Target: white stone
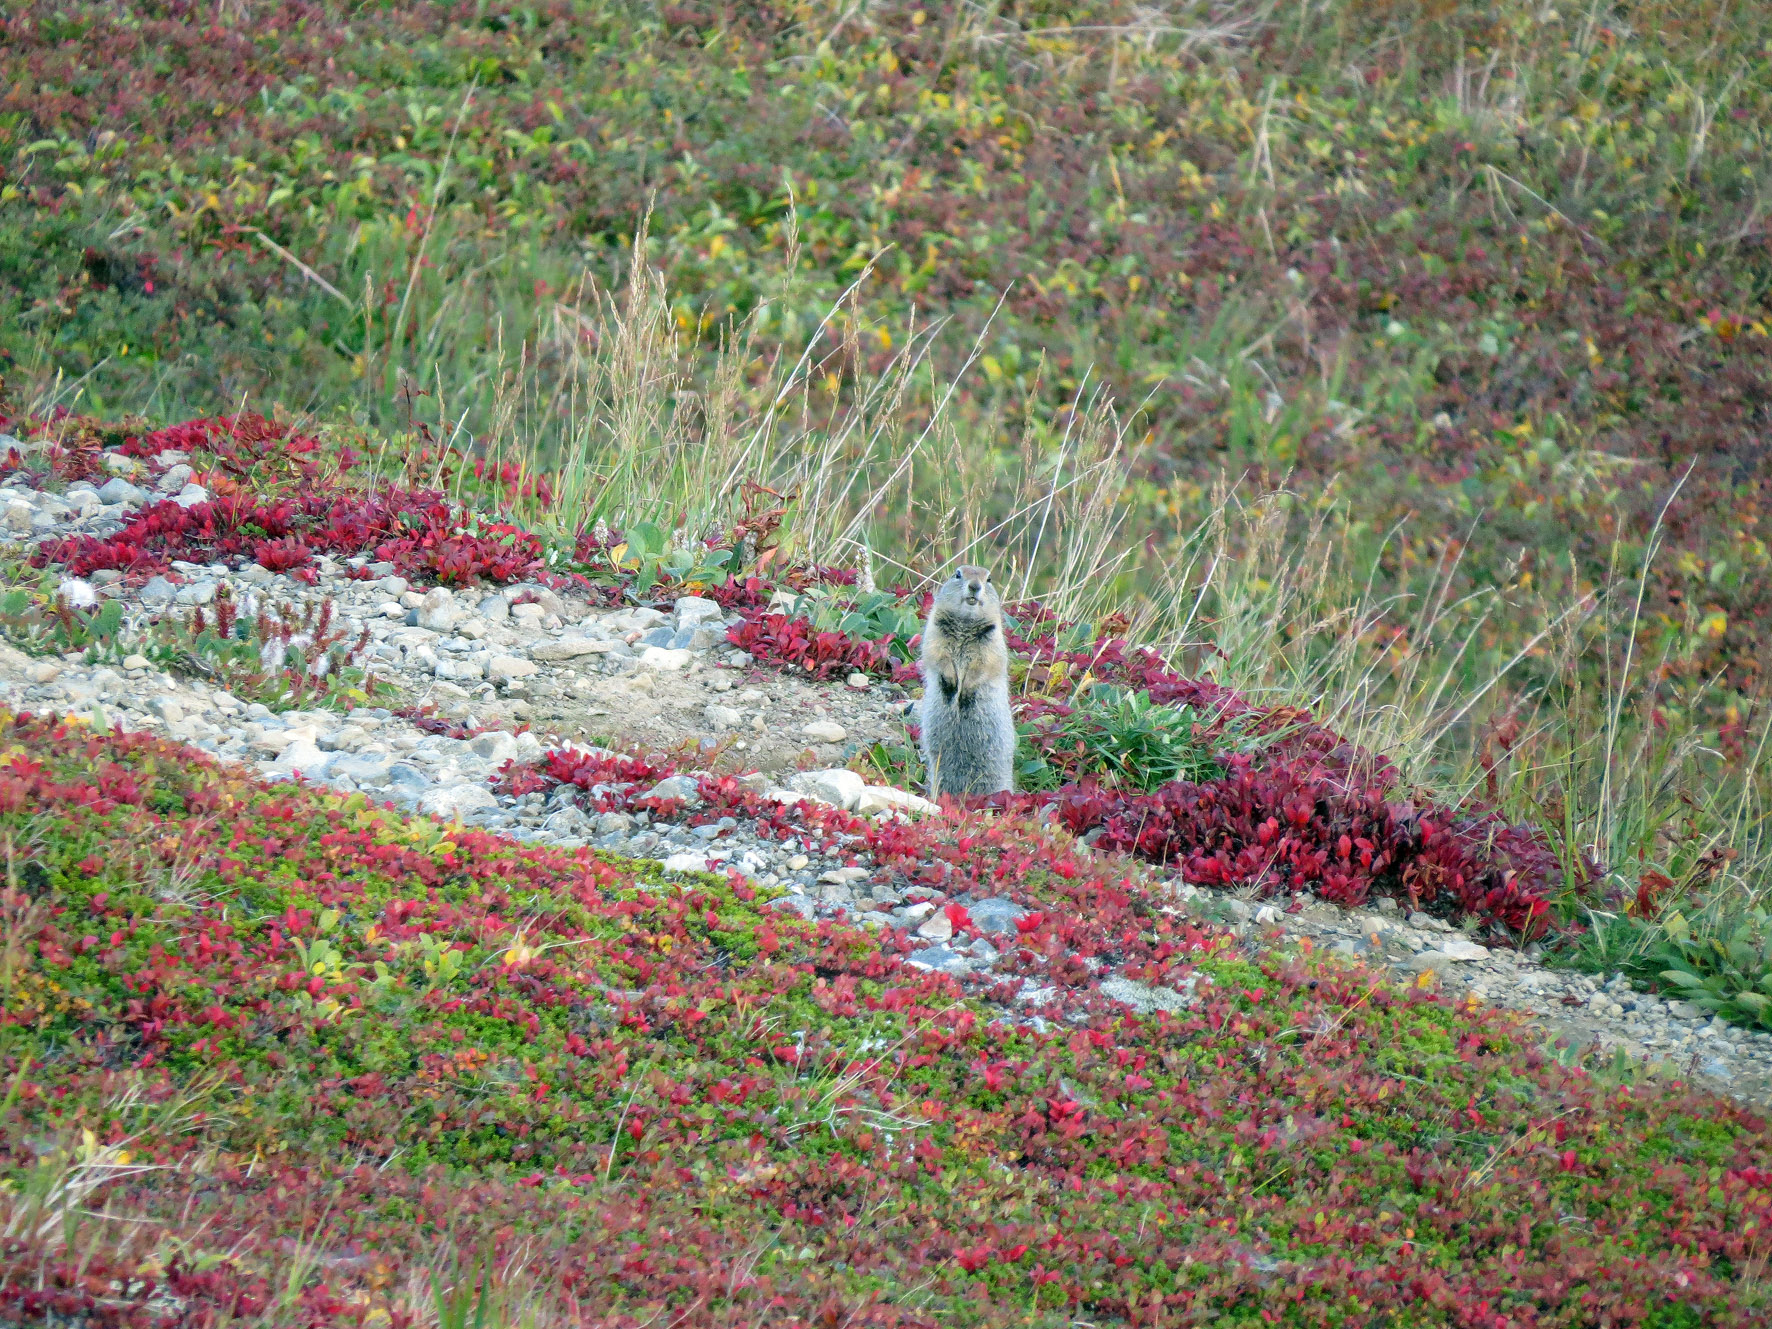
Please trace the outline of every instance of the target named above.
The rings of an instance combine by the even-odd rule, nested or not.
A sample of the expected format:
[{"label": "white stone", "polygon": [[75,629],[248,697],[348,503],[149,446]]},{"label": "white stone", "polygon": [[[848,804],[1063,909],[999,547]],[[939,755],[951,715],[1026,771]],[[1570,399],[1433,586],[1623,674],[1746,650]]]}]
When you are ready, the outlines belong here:
[{"label": "white stone", "polygon": [[678,774],[664,779],[655,784],[643,797],[648,799],[677,800],[692,808],[701,804],[698,781],[693,777],[686,774]]},{"label": "white stone", "polygon": [[691,652],[685,649],[676,649],[654,646],[648,646],[639,657],[640,663],[653,669],[669,671],[678,671],[684,669],[691,661]]},{"label": "white stone", "polygon": [[709,862],[706,856],[700,853],[685,851],[669,855],[662,861],[665,870],[687,872],[700,872],[708,870]]},{"label": "white stone", "polygon": [[916,930],[918,936],[929,940],[946,941],[952,937],[954,930],[951,920],[944,912],[931,914]]},{"label": "white stone", "polygon": [[312,737],[294,737],[284,746],[273,764],[274,771],[281,774],[299,774],[312,778],[320,775],[332,758],[331,754],[322,751]]},{"label": "white stone", "polygon": [[802,733],[817,742],[824,743],[840,743],[846,739],[847,733],[843,726],[827,720],[820,720],[807,723],[802,728]]},{"label": "white stone", "polygon": [[445,632],[451,629],[459,616],[459,611],[454,602],[452,594],[447,588],[437,587],[424,595],[417,609],[416,624],[432,632]]},{"label": "white stone", "polygon": [[939,805],[917,794],[888,786],[866,786],[859,799],[855,810],[864,815],[874,815],[888,811],[908,813],[931,814],[940,812]]},{"label": "white stone", "polygon": [[123,658],[121,665],[126,670],[144,670],[150,667],[151,662],[144,656],[138,653],[131,653]]},{"label": "white stone", "polygon": [[497,765],[518,756],[518,744],[515,736],[499,731],[491,731],[476,736],[468,741],[469,751]]},{"label": "white stone", "polygon": [[743,717],[741,712],[731,707],[715,704],[709,704],[704,709],[704,716],[709,727],[718,730],[732,729],[742,723]]},{"label": "white stone", "polygon": [[675,601],[674,615],[678,629],[723,619],[724,611],[716,601],[699,596],[684,596]]},{"label": "white stone", "polygon": [[172,501],[182,508],[189,508],[208,502],[210,497],[209,492],[201,485],[191,483],[184,486]]},{"label": "white stone", "polygon": [[835,768],[798,773],[788,779],[788,787],[798,792],[811,794],[846,810],[855,810],[866,787],[861,776],[846,769]]},{"label": "white stone", "polygon": [[460,784],[427,790],[418,803],[420,811],[438,817],[458,818],[464,813],[497,807],[497,800],[491,790],[479,784]]},{"label": "white stone", "polygon": [[1452,937],[1441,943],[1437,948],[1443,954],[1455,961],[1473,961],[1487,958],[1490,953],[1489,948],[1462,937]]},{"label": "white stone", "polygon": [[494,656],[489,662],[487,676],[494,684],[506,683],[514,679],[534,676],[539,673],[539,667],[529,660],[511,656]]},{"label": "white stone", "polygon": [[871,681],[866,674],[859,672],[852,672],[846,679],[847,687],[861,691],[868,690],[871,686]]},{"label": "white stone", "polygon": [[547,662],[563,661],[612,652],[617,645],[614,641],[581,636],[568,636],[538,643],[529,650],[530,659]]}]

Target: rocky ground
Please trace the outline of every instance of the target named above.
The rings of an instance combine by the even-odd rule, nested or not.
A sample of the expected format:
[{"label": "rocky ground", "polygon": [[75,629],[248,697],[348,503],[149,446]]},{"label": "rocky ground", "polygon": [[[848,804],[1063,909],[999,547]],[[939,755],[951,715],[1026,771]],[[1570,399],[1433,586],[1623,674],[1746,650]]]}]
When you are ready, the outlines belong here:
[{"label": "rocky ground", "polygon": [[[471,595],[411,588],[391,568],[324,563],[314,586],[261,569],[182,564],[136,588],[105,574],[64,586],[71,598],[118,597],[132,618],[193,610],[226,591],[249,613],[260,601],[294,605],[330,598],[343,626],[370,637],[369,664],[393,692],[347,714],[322,710],[274,712],[191,678],[162,673],[140,655],[102,666],[0,648],[0,702],[18,709],[80,713],[101,724],[158,732],[278,778],[299,777],[516,836],[655,859],[676,870],[733,869],[782,892],[780,906],[809,918],[847,916],[865,926],[904,928],[923,944],[910,958],[982,989],[998,955],[988,936],[1013,933],[1018,907],[1004,899],[952,901],[924,886],[903,891],[855,852],[821,853],[818,839],[767,840],[734,818],[694,828],[635,813],[585,814],[561,792],[501,798],[488,782],[508,759],[532,760],[552,746],[602,742],[678,752],[693,765],[744,772],[761,794],[785,802],[811,797],[875,816],[929,815],[935,809],[912,794],[868,783],[842,766],[874,743],[904,743],[903,690],[858,676],[828,683],[762,670],[728,644],[720,606],[692,596],[670,608],[600,608],[531,584]],[[1633,990],[1621,975],[1605,980],[1545,966],[1536,953],[1484,947],[1438,918],[1400,913],[1391,900],[1351,912],[1306,897],[1264,902],[1197,888],[1134,864],[1171,895],[1174,908],[1226,926],[1249,944],[1309,945],[1370,969],[1376,979],[1433,982],[1465,1001],[1524,1011],[1571,1050],[1597,1046],[1645,1072],[1689,1075],[1742,1100],[1772,1105],[1772,1036],[1731,1026],[1687,1003]],[[23,489],[15,479],[0,491],[0,532],[21,544],[78,530],[104,533],[149,495],[124,478],[51,496]],[[1102,991],[1137,1008],[1185,1003],[1188,995],[1103,974]],[[393,710],[428,703],[476,732],[462,740],[431,733]],[[987,938],[960,948],[942,905],[963,903]],[[182,502],[205,497],[173,463],[159,487]],[[680,777],[672,793],[693,799],[693,781]]]}]

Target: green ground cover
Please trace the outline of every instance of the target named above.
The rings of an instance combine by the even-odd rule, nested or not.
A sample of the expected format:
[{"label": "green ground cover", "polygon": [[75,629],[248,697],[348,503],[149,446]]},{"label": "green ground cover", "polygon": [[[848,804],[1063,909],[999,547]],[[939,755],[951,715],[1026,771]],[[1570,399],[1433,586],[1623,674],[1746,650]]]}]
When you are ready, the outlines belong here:
[{"label": "green ground cover", "polygon": [[[52,721],[0,719],[0,837],[7,848],[0,1050],[5,1072],[0,1308],[30,1322],[338,1324],[1076,1324],[1745,1325],[1763,1321],[1772,1164],[1759,1120],[1677,1085],[1630,1084],[1549,1058],[1512,1024],[1301,955],[1248,955],[1013,819],[873,827],[831,810],[798,832],[865,832],[880,860],[1014,897],[1032,909],[1006,946],[1005,974],[1053,988],[1037,1028],[942,976],[903,967],[896,940],[771,912],[749,887],[576,852],[536,849],[315,791],[264,786],[173,744]],[[1085,957],[1192,998],[1140,1018],[1096,992]],[[612,759],[587,773],[607,797],[645,788],[667,768]],[[732,781],[708,780],[706,817],[765,806]]]}]

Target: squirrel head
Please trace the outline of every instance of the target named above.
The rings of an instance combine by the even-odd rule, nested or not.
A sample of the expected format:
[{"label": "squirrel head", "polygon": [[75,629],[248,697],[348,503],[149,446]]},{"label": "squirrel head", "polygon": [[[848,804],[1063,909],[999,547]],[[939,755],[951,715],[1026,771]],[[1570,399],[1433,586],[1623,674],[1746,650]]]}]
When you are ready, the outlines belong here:
[{"label": "squirrel head", "polygon": [[993,618],[1000,613],[1000,598],[987,569],[971,565],[962,565],[940,585],[935,596],[935,607],[945,611]]}]

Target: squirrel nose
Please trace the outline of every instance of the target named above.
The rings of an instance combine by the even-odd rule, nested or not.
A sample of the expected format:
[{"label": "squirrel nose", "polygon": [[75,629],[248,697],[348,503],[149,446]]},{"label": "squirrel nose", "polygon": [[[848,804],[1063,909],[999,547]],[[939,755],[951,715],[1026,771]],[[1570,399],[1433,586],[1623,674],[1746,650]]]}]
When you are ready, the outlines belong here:
[{"label": "squirrel nose", "polygon": [[981,592],[982,583],[976,580],[971,580],[967,582],[968,595],[975,597]]}]

